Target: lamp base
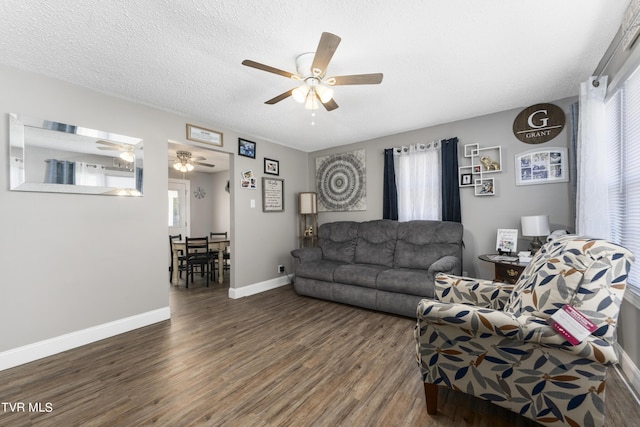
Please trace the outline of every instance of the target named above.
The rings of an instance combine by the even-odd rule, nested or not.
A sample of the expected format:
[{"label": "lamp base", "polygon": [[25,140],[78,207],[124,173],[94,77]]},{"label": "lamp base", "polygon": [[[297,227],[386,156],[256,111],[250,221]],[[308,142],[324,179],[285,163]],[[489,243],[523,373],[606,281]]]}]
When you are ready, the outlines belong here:
[{"label": "lamp base", "polygon": [[532,256],[536,254],[540,249],[542,247],[542,243],[538,236],[535,236],[531,242],[529,246],[529,251]]}]

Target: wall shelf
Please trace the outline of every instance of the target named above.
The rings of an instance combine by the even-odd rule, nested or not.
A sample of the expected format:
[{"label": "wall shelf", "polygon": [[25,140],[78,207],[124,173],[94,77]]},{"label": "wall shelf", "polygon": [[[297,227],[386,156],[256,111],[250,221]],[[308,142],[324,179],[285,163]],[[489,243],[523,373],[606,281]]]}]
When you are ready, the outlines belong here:
[{"label": "wall shelf", "polygon": [[468,144],[464,146],[464,157],[469,159],[470,164],[458,167],[459,187],[464,188],[474,188],[474,195],[479,196],[490,196],[495,195],[496,190],[494,178],[485,176],[486,175],[502,172],[502,155],[500,146],[494,146],[481,148],[478,144]]}]

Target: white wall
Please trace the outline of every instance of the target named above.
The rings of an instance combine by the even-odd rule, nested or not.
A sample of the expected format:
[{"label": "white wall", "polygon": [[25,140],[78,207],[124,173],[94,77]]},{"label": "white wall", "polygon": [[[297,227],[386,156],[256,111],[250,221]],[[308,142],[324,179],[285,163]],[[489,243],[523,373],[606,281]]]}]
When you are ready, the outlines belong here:
[{"label": "white wall", "polygon": [[[195,123],[224,132],[225,145],[221,150],[236,154],[238,137],[249,137],[210,123],[204,123],[48,78],[0,66],[0,145],[0,162],[5,172],[0,175],[0,269],[2,273],[0,301],[0,367],[3,357],[44,341],[159,310],[168,310],[169,300],[166,202],[168,183],[167,155],[168,139],[185,142],[185,123]],[[8,117],[11,112],[144,138],[144,197],[131,198],[8,191]],[[261,209],[261,191],[237,190],[235,170],[254,169],[258,177],[262,176],[262,157],[251,159],[233,157],[231,167],[231,208],[235,266],[251,265],[251,268],[233,268],[230,287],[237,289],[277,279],[276,264],[290,264],[289,252],[295,245],[296,217],[293,200],[296,192],[308,188],[306,165],[307,154],[254,138],[262,155],[280,160],[281,178],[285,178],[287,207],[285,213],[263,213]],[[249,198],[256,198],[257,208],[249,208]]]}]

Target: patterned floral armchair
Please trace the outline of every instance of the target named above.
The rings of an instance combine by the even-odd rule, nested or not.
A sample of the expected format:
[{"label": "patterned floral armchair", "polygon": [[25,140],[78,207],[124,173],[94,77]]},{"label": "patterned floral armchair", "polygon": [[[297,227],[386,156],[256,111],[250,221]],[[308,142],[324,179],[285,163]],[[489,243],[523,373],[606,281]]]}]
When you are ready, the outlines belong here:
[{"label": "patterned floral armchair", "polygon": [[[565,236],[544,245],[524,271],[515,285],[441,274],[436,279],[436,301],[423,299],[417,309],[418,322],[415,331],[417,356],[423,379],[428,413],[436,414],[438,386],[443,386],[482,398],[542,424],[580,426],[603,426],[606,368],[618,361],[614,346],[616,342],[616,321],[633,255],[624,248],[603,240],[572,236]],[[547,323],[547,319],[564,304],[571,304],[597,325],[598,329],[575,347],[567,342]]]}]

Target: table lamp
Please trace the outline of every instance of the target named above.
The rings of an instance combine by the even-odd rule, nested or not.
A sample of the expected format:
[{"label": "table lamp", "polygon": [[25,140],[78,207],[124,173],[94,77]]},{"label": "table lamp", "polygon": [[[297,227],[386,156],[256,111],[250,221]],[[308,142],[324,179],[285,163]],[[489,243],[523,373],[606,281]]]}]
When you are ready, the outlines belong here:
[{"label": "table lamp", "polygon": [[546,236],[550,234],[549,222],[548,215],[536,215],[532,216],[525,216],[521,217],[522,236],[533,237],[533,239],[530,244],[529,249],[532,256],[541,248],[542,244],[541,240],[538,238],[541,236]]}]

